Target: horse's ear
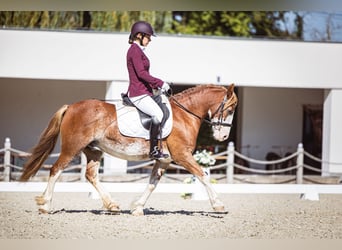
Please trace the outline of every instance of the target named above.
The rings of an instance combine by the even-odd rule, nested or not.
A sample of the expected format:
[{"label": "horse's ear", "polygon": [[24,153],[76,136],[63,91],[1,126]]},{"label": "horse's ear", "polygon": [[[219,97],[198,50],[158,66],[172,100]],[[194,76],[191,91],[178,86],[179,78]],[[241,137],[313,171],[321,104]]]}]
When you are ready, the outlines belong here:
[{"label": "horse's ear", "polygon": [[228,93],[227,91],[228,96],[231,96],[233,94],[235,85],[234,83],[233,83],[229,85],[228,88]]}]

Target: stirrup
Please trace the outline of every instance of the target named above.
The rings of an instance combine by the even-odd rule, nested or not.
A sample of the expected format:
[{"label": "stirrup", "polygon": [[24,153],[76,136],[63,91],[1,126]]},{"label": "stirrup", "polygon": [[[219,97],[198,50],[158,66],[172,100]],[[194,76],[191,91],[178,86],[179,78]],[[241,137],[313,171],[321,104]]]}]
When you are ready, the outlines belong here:
[{"label": "stirrup", "polygon": [[165,154],[158,149],[158,147],[154,147],[156,148],[151,152],[150,152],[149,156],[150,154],[150,158],[155,159],[161,159],[168,158],[169,156],[169,154]]}]

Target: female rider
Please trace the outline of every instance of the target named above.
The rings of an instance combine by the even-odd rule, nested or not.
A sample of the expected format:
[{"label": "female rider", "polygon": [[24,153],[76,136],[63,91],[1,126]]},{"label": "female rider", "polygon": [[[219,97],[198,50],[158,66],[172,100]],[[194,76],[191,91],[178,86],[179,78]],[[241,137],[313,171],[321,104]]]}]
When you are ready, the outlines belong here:
[{"label": "female rider", "polygon": [[163,153],[158,145],[159,141],[158,137],[161,133],[161,122],[163,118],[163,113],[160,107],[153,99],[153,89],[163,89],[164,91],[168,91],[170,87],[167,83],[155,77],[151,76],[149,72],[150,62],[144,52],[144,50],[151,40],[151,36],[155,36],[152,26],[148,23],[143,21],[139,21],[133,24],[129,38],[129,43],[131,45],[127,52],[127,66],[129,77],[128,97],[139,110],[151,116],[152,120],[150,130],[150,151],[149,155],[151,159],[157,159],[166,158],[170,156]]}]

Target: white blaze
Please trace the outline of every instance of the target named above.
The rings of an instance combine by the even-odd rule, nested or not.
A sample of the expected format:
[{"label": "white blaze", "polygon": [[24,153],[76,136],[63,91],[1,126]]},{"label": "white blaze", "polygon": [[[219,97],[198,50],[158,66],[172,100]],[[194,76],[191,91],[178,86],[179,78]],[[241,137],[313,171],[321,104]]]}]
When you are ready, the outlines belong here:
[{"label": "white blaze", "polygon": [[[225,126],[215,125],[212,127],[213,131],[213,136],[216,140],[221,141],[227,140],[229,136],[231,129],[231,127],[229,126]],[[227,119],[222,120],[222,124],[232,124],[234,113],[232,113],[225,118]],[[216,117],[211,120],[211,121],[215,123],[215,122],[219,122],[218,118]]]}]

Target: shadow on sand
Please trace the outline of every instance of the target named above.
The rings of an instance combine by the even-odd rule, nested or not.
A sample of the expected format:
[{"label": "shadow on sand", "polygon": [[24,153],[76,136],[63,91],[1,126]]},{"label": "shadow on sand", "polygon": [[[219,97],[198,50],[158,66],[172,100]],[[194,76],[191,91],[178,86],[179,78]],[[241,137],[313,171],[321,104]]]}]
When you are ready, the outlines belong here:
[{"label": "shadow on sand", "polygon": [[[202,216],[216,218],[222,218],[229,213],[227,212],[217,212],[197,211],[175,210],[176,211],[158,210],[155,209],[151,207],[149,208],[145,208],[144,210],[144,214],[145,216],[154,215],[175,215],[196,216]],[[131,214],[130,210],[121,210],[120,213],[113,212],[106,210],[74,210],[68,210],[63,208],[63,209],[53,211],[49,214],[56,214],[67,213],[71,214],[73,213],[77,214],[78,213],[91,213],[97,215],[117,215],[124,214],[129,215]]]}]

